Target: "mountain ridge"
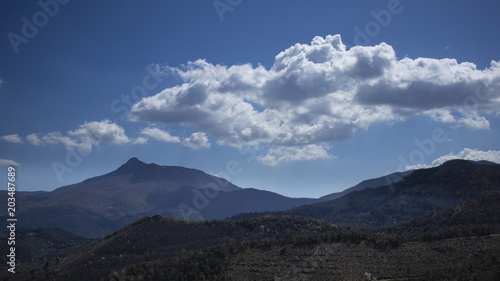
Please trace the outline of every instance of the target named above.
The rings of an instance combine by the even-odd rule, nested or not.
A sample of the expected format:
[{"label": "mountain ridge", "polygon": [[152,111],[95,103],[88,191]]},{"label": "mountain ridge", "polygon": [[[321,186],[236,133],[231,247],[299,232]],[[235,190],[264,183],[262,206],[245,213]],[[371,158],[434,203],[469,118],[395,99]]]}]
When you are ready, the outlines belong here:
[{"label": "mountain ridge", "polygon": [[[210,176],[213,180],[218,182],[220,190],[229,191],[237,190],[241,188],[222,178],[210,175],[200,170],[192,168],[188,168],[180,166],[163,166],[153,163],[146,164],[136,157],[132,157],[125,163],[115,170],[105,174],[87,179],[80,183],[86,184],[111,177],[127,174],[135,174],[130,180],[136,183],[145,182],[149,180],[174,180],[179,181],[180,177],[189,173],[194,177]],[[182,183],[191,184],[186,178],[182,179]]]},{"label": "mountain ridge", "polygon": [[[177,166],[161,166],[153,163],[147,164],[134,157],[113,171],[78,183],[62,187],[50,192],[17,192],[16,197],[21,207],[17,213],[20,220],[19,227],[33,228],[46,227],[60,227],[82,236],[91,237],[98,237],[122,227],[139,218],[158,214],[167,217],[195,220],[212,219],[222,219],[244,213],[275,212],[292,212],[288,209],[308,208],[312,204],[324,204],[319,206],[328,206],[329,196],[336,196],[336,200],[345,206],[348,199],[360,189],[369,193],[376,194],[381,182],[390,182],[389,188],[396,186],[402,181],[408,180],[416,172],[396,173],[378,178],[366,180],[339,193],[333,193],[317,199],[305,198],[291,198],[268,191],[249,188],[240,188],[226,180],[207,174],[203,171]],[[490,169],[497,166],[483,162],[474,166]],[[453,168],[453,161],[440,168]],[[320,207],[324,214],[331,207]],[[378,217],[373,210],[369,217]],[[2,218],[6,216],[5,209],[0,214]],[[418,169],[418,174],[427,173]],[[0,192],[0,198],[7,195]],[[468,161],[459,163],[473,163]],[[323,219],[328,219],[324,217],[317,217]]]},{"label": "mountain ridge", "polygon": [[318,199],[325,200],[332,200],[343,196],[351,192],[363,190],[367,188],[376,188],[381,186],[390,184],[395,183],[401,180],[406,176],[413,172],[415,170],[408,170],[408,171],[392,173],[381,177],[369,179],[363,181],[359,183],[352,187],[346,189],[340,192],[332,193],[321,197]]},{"label": "mountain ridge", "polygon": [[[222,178],[210,175],[200,170],[176,166],[161,166],[153,163],[147,164],[134,157],[115,170],[105,174],[91,178],[75,184],[64,186],[50,192],[18,192],[17,199],[21,207],[17,213],[19,219],[19,227],[29,228],[52,227],[59,227],[85,237],[99,237],[120,228],[141,217],[159,214],[166,217],[189,219],[223,219],[243,211],[271,211],[287,209],[316,201],[316,199],[292,198],[268,191],[255,189],[243,189]],[[5,218],[6,214],[3,209],[1,213]]]},{"label": "mountain ridge", "polygon": [[301,215],[353,227],[384,227],[408,221],[431,211],[438,211],[484,195],[500,192],[500,165],[482,165],[466,160],[450,160],[437,167],[415,170],[400,181],[376,188],[368,188],[358,191],[354,191],[336,199],[293,208],[289,210],[275,212],[242,214],[236,215],[231,219],[244,219],[268,214],[275,215]]}]

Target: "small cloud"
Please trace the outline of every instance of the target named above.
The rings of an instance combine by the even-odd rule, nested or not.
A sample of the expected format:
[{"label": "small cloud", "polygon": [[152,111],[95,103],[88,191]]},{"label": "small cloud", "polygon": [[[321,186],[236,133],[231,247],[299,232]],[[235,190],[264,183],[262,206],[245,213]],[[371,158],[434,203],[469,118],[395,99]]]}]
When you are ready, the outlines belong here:
[{"label": "small cloud", "polygon": [[190,138],[185,138],[182,143],[182,145],[197,149],[205,147],[205,148],[209,148],[211,145],[206,134],[207,133],[198,132],[191,134]]},{"label": "small cloud", "polygon": [[469,114],[459,120],[459,123],[470,129],[477,130],[486,130],[490,129],[490,125],[488,120],[483,116],[479,116],[476,114]]},{"label": "small cloud", "polygon": [[85,142],[79,143],[74,139],[68,136],[66,136],[59,132],[51,132],[41,137],[39,145],[40,144],[49,144],[54,145],[59,144],[63,144],[67,150],[72,150],[76,148],[80,149],[84,151],[88,151],[92,149],[92,144],[90,143]]},{"label": "small cloud", "polygon": [[426,114],[428,115],[434,120],[438,122],[447,123],[455,123],[456,121],[454,117],[451,113],[449,109],[437,109],[429,111]]},{"label": "small cloud", "polygon": [[0,166],[19,166],[21,165],[17,162],[13,160],[4,159],[0,159]]},{"label": "small cloud", "polygon": [[83,142],[88,143],[95,144],[101,141],[106,143],[117,144],[124,144],[130,142],[129,138],[125,134],[125,132],[123,128],[114,123],[109,120],[105,120],[98,122],[94,121],[92,122],[85,122],[84,124],[80,125],[78,129],[73,131],[69,131],[68,134],[71,136],[79,138]]},{"label": "small cloud", "polygon": [[10,134],[12,135],[7,135],[0,137],[2,139],[5,141],[12,143],[16,143],[21,144],[23,143],[22,138],[17,134]]},{"label": "small cloud", "polygon": [[143,137],[139,137],[135,139],[135,141],[134,139],[132,143],[135,144],[147,144],[148,140],[147,138]]},{"label": "small cloud", "polygon": [[26,139],[28,142],[29,143],[33,145],[40,145],[42,141],[41,140],[38,135],[39,134],[34,133],[32,134],[31,134],[27,136],[26,135]]},{"label": "small cloud", "polygon": [[167,132],[157,128],[151,128],[150,127],[143,129],[141,132],[141,134],[151,137],[159,141],[166,142],[180,143],[180,139],[176,136],[172,136]]},{"label": "small cloud", "polygon": [[[91,151],[93,146],[97,146],[102,142],[113,144],[124,144],[130,142],[130,139],[126,136],[123,128],[108,120],[103,120],[101,121],[85,122],[75,130],[69,131],[65,134],[58,132],[51,132],[44,135],[33,133],[26,136],[26,139],[29,144],[38,146],[47,144],[52,145],[62,144],[68,150],[78,149],[82,151]],[[22,139],[17,134],[0,137],[4,140],[15,143],[23,143]]]}]

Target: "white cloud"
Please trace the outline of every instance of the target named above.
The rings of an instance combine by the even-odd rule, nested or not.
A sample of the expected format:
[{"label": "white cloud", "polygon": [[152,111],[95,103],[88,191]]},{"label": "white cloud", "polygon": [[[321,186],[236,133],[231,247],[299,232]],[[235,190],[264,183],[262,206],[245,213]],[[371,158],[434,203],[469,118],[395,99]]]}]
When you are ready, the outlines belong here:
[{"label": "white cloud", "polygon": [[179,143],[180,139],[179,138],[175,136],[171,136],[169,133],[157,128],[146,128],[141,131],[141,134],[148,136],[160,141],[165,142],[170,142]]},{"label": "white cloud", "polygon": [[[198,60],[179,67],[164,66],[164,70],[180,77],[184,82],[138,102],[131,109],[131,120],[169,124],[176,123],[210,135],[219,143],[237,147],[264,145],[276,150],[294,147],[320,146],[332,142],[349,139],[356,131],[366,129],[375,122],[388,122],[401,121],[411,116],[423,114],[438,122],[443,122],[475,129],[489,129],[489,122],[484,115],[500,113],[500,62],[492,61],[489,68],[479,71],[474,64],[466,62],[459,63],[454,59],[408,58],[398,59],[393,48],[385,42],[375,46],[358,46],[347,49],[339,35],[325,37],[315,37],[310,44],[296,44],[278,54],[271,69],[267,70],[261,65],[255,67],[249,64],[228,66],[214,65],[204,60]],[[273,163],[281,161],[270,160],[265,163]],[[271,155],[271,159],[280,159]]]},{"label": "white cloud", "polygon": [[431,110],[425,113],[428,115],[434,120],[438,122],[447,123],[455,123],[456,121],[455,117],[451,114],[450,110],[446,108],[439,108],[441,109],[437,109]]},{"label": "white cloud", "polygon": [[124,129],[116,124],[108,120],[104,120],[99,122],[95,121],[91,122],[86,122],[78,127],[80,128],[73,131],[69,131],[68,134],[79,139],[84,143],[94,144],[95,145],[102,141],[102,142],[114,144],[127,144],[130,140],[125,134]]},{"label": "white cloud", "polygon": [[63,144],[66,148],[67,150],[80,149],[84,151],[88,151],[92,149],[92,144],[87,142],[78,143],[78,141],[68,136],[63,135],[61,132],[51,132],[41,137],[40,140],[41,140],[39,144],[52,144],[50,145]]},{"label": "white cloud", "polygon": [[0,166],[19,166],[21,165],[17,162],[13,160],[5,159],[0,159]]},{"label": "white cloud", "polygon": [[442,156],[438,158],[432,162],[432,166],[437,166],[447,161],[455,159],[460,159],[476,161],[484,160],[492,162],[499,163],[500,165],[500,151],[493,150],[483,151],[475,149],[466,148],[457,154],[451,153],[447,155]]},{"label": "white cloud", "polygon": [[211,145],[206,134],[206,133],[201,132],[197,132],[192,134],[189,138],[186,138],[182,141],[182,145],[197,149],[205,147],[205,148],[209,148]]},{"label": "white cloud", "polygon": [[148,140],[147,138],[143,137],[138,137],[131,143],[136,144],[147,144]]},{"label": "white cloud", "polygon": [[38,134],[34,133],[29,135],[28,136],[27,134],[26,139],[28,142],[29,143],[33,145],[40,145],[42,142],[39,137]]},{"label": "white cloud", "polygon": [[[130,140],[125,134],[124,129],[116,124],[108,120],[85,122],[76,129],[72,131],[68,131],[66,136],[59,132],[52,132],[45,135],[39,139],[41,144],[63,144],[68,150],[77,149],[84,151],[91,151],[94,146],[99,146],[101,142],[112,144],[117,144],[119,145],[128,143]],[[33,141],[36,138],[32,137]]]},{"label": "white cloud", "polygon": [[22,144],[23,142],[22,138],[17,134],[10,134],[12,135],[7,135],[0,137],[2,139],[5,141],[12,143]]},{"label": "white cloud", "polygon": [[[45,144],[53,145],[62,144],[68,150],[78,149],[82,151],[91,151],[94,146],[99,146],[101,142],[112,144],[117,144],[119,145],[129,143],[130,139],[126,135],[124,129],[116,124],[108,120],[103,120],[101,121],[85,122],[75,130],[69,131],[65,134],[58,132],[51,132],[44,135],[33,133],[26,136],[27,142],[32,145],[47,145]],[[22,140],[19,136],[15,135],[17,139]]]},{"label": "white cloud", "polygon": [[468,114],[464,114],[464,117],[460,118],[459,123],[471,129],[482,130],[488,129],[490,128],[489,121],[483,116],[479,116],[475,113],[470,113]]}]

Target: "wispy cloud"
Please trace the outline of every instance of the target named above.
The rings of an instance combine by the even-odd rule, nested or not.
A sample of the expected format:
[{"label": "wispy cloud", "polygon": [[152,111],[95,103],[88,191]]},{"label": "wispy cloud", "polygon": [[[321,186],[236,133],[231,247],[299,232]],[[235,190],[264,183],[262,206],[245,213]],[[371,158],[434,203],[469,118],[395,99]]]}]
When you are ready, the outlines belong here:
[{"label": "wispy cloud", "polygon": [[77,148],[86,151],[91,150],[92,146],[92,143],[84,142],[80,143],[76,140],[66,135],[64,135],[60,132],[51,132],[41,137],[40,140],[39,145],[42,144],[52,144],[50,145],[62,144],[69,150],[75,149]]},{"label": "wispy cloud", "polygon": [[21,165],[17,162],[13,160],[5,159],[0,159],[0,166],[19,166]]},{"label": "wispy cloud", "polygon": [[42,142],[38,134],[34,133],[29,135],[27,135],[26,138],[27,142],[33,145],[40,145]]},{"label": "wispy cloud", "polygon": [[0,138],[5,141],[12,143],[15,143],[22,144],[23,142],[22,138],[17,134],[13,134],[9,135],[1,136]]},{"label": "wispy cloud", "polygon": [[[433,121],[451,123],[473,129],[489,129],[489,123],[484,114],[500,113],[500,62],[492,61],[489,68],[479,71],[474,64],[466,62],[458,63],[455,59],[407,58],[398,59],[393,48],[385,42],[375,46],[357,46],[349,49],[342,43],[340,35],[315,37],[310,44],[296,44],[278,54],[271,69],[267,70],[261,65],[255,67],[249,64],[228,66],[214,65],[204,60],[198,60],[179,67],[164,66],[164,71],[173,73],[183,79],[184,83],[164,90],[135,104],[131,111],[131,120],[170,124],[175,123],[194,128],[211,136],[219,143],[235,147],[264,145],[269,148],[269,156],[259,158],[264,163],[271,164],[303,158],[294,156],[295,152],[313,147],[320,148],[324,144],[349,139],[355,131],[367,129],[373,122],[400,121],[415,115],[428,115]],[[325,158],[324,152],[313,154],[318,158]]]},{"label": "wispy cloud", "polygon": [[[43,145],[55,145],[60,144],[64,145],[66,149],[70,150],[77,149],[84,151],[88,151],[92,150],[92,147],[97,146],[102,142],[112,144],[124,144],[130,142],[130,140],[126,135],[124,129],[116,124],[108,120],[103,120],[101,121],[85,122],[76,129],[68,132],[64,134],[60,132],[52,132],[44,134],[33,133],[26,136],[26,139],[29,144],[38,146]],[[17,134],[1,137],[5,140],[17,143],[23,143],[21,138]]]},{"label": "wispy cloud", "polygon": [[138,137],[131,142],[134,144],[147,144],[148,140],[146,137]]},{"label": "wispy cloud", "polygon": [[180,141],[179,137],[173,136],[172,137],[169,133],[158,128],[153,128],[149,127],[144,129],[141,132],[141,134],[148,136],[159,141],[166,142],[168,142],[179,143]]}]

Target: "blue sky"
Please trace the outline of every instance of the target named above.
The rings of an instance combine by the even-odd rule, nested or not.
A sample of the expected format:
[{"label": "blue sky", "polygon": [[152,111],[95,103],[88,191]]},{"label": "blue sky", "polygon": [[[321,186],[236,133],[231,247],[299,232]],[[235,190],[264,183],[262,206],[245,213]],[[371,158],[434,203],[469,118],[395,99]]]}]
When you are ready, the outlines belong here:
[{"label": "blue sky", "polygon": [[498,1],[333,1],[104,1],[7,1],[0,2],[0,119],[0,166],[18,165],[18,190],[50,190],[114,170],[134,155],[145,162],[189,167],[225,177],[239,186],[264,189],[295,197],[317,197],[347,188],[362,180],[409,168],[432,166],[452,158],[500,160],[500,49]]}]

